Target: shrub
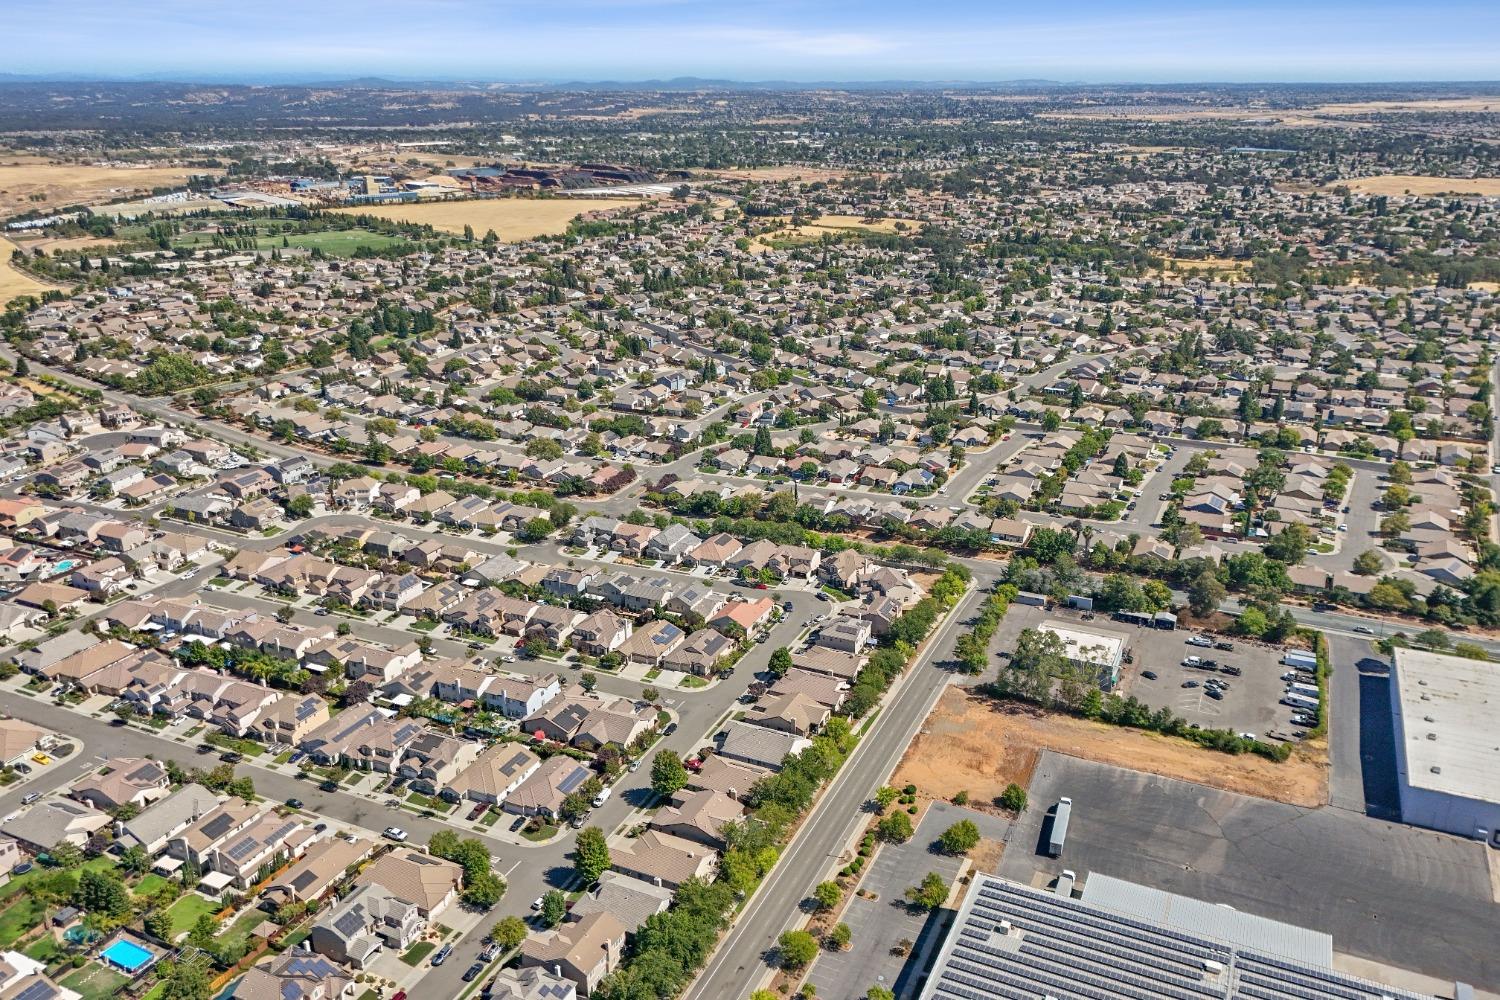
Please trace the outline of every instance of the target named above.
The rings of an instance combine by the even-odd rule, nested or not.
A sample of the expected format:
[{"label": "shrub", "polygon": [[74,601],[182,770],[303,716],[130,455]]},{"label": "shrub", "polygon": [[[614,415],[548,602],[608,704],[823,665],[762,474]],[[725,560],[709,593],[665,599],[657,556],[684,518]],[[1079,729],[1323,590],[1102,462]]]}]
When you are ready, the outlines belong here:
[{"label": "shrub", "polygon": [[1024,789],[1015,783],[1010,783],[1006,788],[997,801],[1001,808],[1017,814],[1025,810],[1027,803],[1027,795]]}]

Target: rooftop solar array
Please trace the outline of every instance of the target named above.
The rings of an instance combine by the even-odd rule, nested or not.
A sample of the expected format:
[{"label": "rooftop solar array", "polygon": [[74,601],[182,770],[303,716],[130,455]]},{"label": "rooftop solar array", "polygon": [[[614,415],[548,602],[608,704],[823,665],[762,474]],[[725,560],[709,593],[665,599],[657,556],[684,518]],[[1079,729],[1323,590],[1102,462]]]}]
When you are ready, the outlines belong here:
[{"label": "rooftop solar array", "polygon": [[1323,967],[1277,958],[1240,945],[1185,931],[981,873],[973,882],[922,994],[923,1000],[1230,1000],[1429,1000],[1433,998],[1361,980]]}]

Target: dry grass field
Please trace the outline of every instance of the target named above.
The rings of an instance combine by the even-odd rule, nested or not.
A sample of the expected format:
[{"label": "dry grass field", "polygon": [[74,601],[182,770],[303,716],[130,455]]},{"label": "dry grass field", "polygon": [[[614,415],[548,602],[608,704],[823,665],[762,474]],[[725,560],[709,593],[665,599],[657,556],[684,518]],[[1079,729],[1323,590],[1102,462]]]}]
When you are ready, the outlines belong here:
[{"label": "dry grass field", "polygon": [[1325,190],[1343,186],[1360,193],[1392,196],[1407,195],[1477,195],[1500,198],[1500,178],[1455,178],[1415,175],[1383,175],[1338,181],[1334,184],[1325,186]]},{"label": "dry grass field", "polygon": [[1159,274],[1169,277],[1183,278],[1197,276],[1206,277],[1211,273],[1221,278],[1243,278],[1248,274],[1249,261],[1226,258],[1207,257],[1202,259],[1179,258],[1167,258],[1164,262]]},{"label": "dry grass field", "polygon": [[[28,210],[107,201],[160,187],[178,185],[201,170],[171,167],[115,168],[41,162],[33,158],[0,156],[0,217]],[[41,196],[42,200],[32,200],[32,196]]]},{"label": "dry grass field", "polygon": [[867,221],[859,217],[839,215],[822,216],[808,224],[794,227],[784,224],[787,219],[780,220],[783,224],[780,228],[766,232],[752,241],[752,248],[761,252],[773,248],[774,244],[805,243],[816,242],[825,235],[845,233],[856,234],[891,233],[901,232],[916,233],[921,224],[910,220],[882,219]]},{"label": "dry grass field", "polygon": [[1350,115],[1380,113],[1425,112],[1480,113],[1500,111],[1500,98],[1490,97],[1473,98],[1448,98],[1421,100],[1356,102],[1324,104],[1312,109],[1312,113],[1334,115]]},{"label": "dry grass field", "polygon": [[849,175],[846,170],[795,165],[777,166],[705,171],[700,172],[705,176],[734,180],[775,182],[790,181],[809,183],[836,180]]},{"label": "dry grass field", "polygon": [[39,293],[49,287],[16,270],[10,263],[10,257],[16,248],[15,244],[0,236],[0,306],[19,296]]},{"label": "dry grass field", "polygon": [[515,242],[563,232],[574,218],[582,214],[639,206],[647,202],[633,199],[500,198],[352,207],[335,210],[345,213],[371,215],[386,219],[429,225],[446,232],[461,233],[465,225],[472,226],[478,237],[493,229],[502,241]]},{"label": "dry grass field", "polygon": [[984,809],[1012,782],[1026,786],[1042,749],[1047,749],[1077,757],[1307,807],[1321,806],[1327,803],[1327,766],[1314,752],[1299,752],[1282,764],[1249,754],[1232,756],[1199,747],[1187,741],[976,697],[958,687],[948,687],[890,781],[893,786],[916,785],[924,797],[950,799],[960,791],[968,792],[971,804]]}]

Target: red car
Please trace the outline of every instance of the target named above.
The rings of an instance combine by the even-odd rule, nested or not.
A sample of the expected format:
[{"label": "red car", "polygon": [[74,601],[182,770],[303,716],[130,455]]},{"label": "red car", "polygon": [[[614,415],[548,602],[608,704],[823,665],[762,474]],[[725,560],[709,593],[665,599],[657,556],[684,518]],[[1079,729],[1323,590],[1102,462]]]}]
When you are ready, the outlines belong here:
[{"label": "red car", "polygon": [[755,589],[760,590],[765,590],[769,589],[767,584],[763,582],[755,584]]}]

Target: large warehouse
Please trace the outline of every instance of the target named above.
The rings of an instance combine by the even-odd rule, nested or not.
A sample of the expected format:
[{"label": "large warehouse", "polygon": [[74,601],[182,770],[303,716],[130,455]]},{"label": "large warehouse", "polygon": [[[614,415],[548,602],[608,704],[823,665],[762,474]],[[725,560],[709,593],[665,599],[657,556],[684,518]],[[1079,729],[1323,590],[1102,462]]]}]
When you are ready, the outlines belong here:
[{"label": "large warehouse", "polygon": [[[1328,935],[1097,874],[1087,876],[1081,900],[1066,892],[1047,891],[981,873],[975,875],[921,994],[922,1000],[1043,1000],[1048,997],[1099,1000],[1225,1000],[1242,997],[1260,1000],[1432,1000],[1427,996],[1364,980],[1332,969],[1332,942]],[[1455,986],[1455,996],[1471,996],[1466,987]]]},{"label": "large warehouse", "polygon": [[1390,686],[1401,814],[1403,822],[1500,845],[1500,729],[1496,725],[1496,714],[1500,709],[1500,667],[1490,663],[1421,650],[1397,648],[1394,655]]}]

